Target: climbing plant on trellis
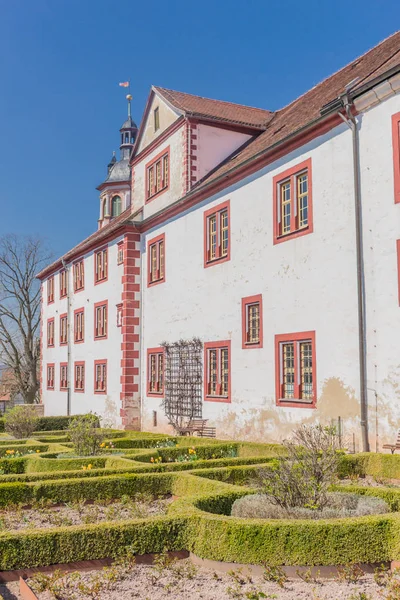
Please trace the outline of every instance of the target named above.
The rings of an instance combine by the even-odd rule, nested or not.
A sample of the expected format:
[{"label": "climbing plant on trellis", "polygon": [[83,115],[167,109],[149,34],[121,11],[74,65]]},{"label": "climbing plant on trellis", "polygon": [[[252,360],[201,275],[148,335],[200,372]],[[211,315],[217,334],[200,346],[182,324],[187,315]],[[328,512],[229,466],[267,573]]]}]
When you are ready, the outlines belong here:
[{"label": "climbing plant on trellis", "polygon": [[164,383],[165,393],[162,405],[169,421],[176,429],[182,427],[190,418],[202,418],[202,388],[203,366],[203,345],[199,337],[188,340],[182,340],[172,343],[163,342],[165,362],[164,367]]}]

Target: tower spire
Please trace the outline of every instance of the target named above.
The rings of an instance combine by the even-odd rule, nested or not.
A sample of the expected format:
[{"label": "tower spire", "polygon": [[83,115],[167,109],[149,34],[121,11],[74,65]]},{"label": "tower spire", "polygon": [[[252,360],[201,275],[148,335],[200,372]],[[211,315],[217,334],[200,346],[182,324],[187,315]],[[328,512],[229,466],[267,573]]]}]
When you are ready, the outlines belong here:
[{"label": "tower spire", "polygon": [[133,98],[131,94],[127,94],[126,98],[128,102],[128,118],[131,118],[131,101]]}]

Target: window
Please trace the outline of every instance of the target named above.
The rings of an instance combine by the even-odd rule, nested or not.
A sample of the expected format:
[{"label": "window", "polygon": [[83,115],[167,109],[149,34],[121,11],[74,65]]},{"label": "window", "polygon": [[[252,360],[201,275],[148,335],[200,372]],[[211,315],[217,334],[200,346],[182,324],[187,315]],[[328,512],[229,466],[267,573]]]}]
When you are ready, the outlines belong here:
[{"label": "window", "polygon": [[121,303],[116,305],[117,311],[117,327],[122,327],[123,317],[123,304]]},{"label": "window", "polygon": [[121,214],[122,206],[122,202],[121,197],[117,195],[112,198],[111,205],[111,217],[116,217],[120,215]]},{"label": "window", "polygon": [[249,348],[262,348],[263,344],[262,312],[262,311],[262,294],[248,297],[242,299],[242,348],[246,349]]},{"label": "window", "polygon": [[153,239],[148,242],[147,250],[148,254],[148,286],[151,285],[160,283],[165,281],[165,234],[163,234]]},{"label": "window", "polygon": [[107,280],[108,274],[108,248],[104,248],[94,253],[95,269],[95,284],[103,281]]},{"label": "window", "polygon": [[68,364],[64,362],[60,364],[60,391],[67,390],[68,386]]},{"label": "window", "polygon": [[68,340],[68,329],[67,314],[65,313],[60,315],[60,345],[64,345],[67,344]]},{"label": "window", "polygon": [[103,301],[94,305],[95,315],[95,333],[94,338],[96,339],[103,338],[107,338],[107,323],[108,301]]},{"label": "window", "polygon": [[302,163],[278,175],[273,178],[274,218],[274,242],[275,244],[285,240],[289,237],[296,237],[313,232],[312,207],[312,189],[311,158]]},{"label": "window", "polygon": [[400,112],[392,115],[392,142],[393,156],[394,178],[394,189],[395,203],[400,203]]},{"label": "window", "polygon": [[205,238],[204,245],[204,266],[207,267],[217,262],[224,262],[230,259],[230,202],[228,201],[209,210],[204,213],[204,234]]},{"label": "window", "polygon": [[157,106],[154,110],[154,131],[156,131],[159,129],[160,125],[159,113],[159,109]]},{"label": "window", "polygon": [[146,201],[148,201],[161,192],[167,189],[169,185],[169,148],[159,155],[146,166]]},{"label": "window", "polygon": [[79,361],[74,363],[74,392],[84,392],[85,388],[85,361]]},{"label": "window", "polygon": [[67,272],[66,270],[62,270],[59,274],[60,290],[60,298],[67,296]]},{"label": "window", "polygon": [[226,341],[205,343],[204,348],[205,355],[204,360],[204,365],[205,371],[204,376],[205,396],[205,400],[209,400],[227,402],[231,402],[230,365],[230,353],[231,341]]},{"label": "window", "polygon": [[316,403],[316,379],[315,356],[315,331],[291,334],[279,335],[275,336],[275,350],[276,356],[275,360],[276,376],[276,396],[277,404],[281,406],[301,406],[314,407]]},{"label": "window", "polygon": [[54,275],[47,280],[47,300],[48,304],[53,303],[54,301]]},{"label": "window", "polygon": [[122,241],[118,243],[117,248],[117,263],[118,265],[123,263],[124,261],[124,242]]},{"label": "window", "polygon": [[84,289],[84,263],[83,259],[74,264],[73,266],[74,282],[74,290],[75,292]]},{"label": "window", "polygon": [[161,346],[157,348],[152,348],[147,350],[147,378],[148,382],[147,387],[147,394],[150,396],[155,395],[160,396],[164,394],[164,350]]},{"label": "window", "polygon": [[54,334],[55,330],[54,323],[54,318],[52,318],[47,320],[47,347],[54,347]]},{"label": "window", "polygon": [[50,364],[47,364],[47,389],[50,390],[54,390],[55,369],[55,367],[54,362]]},{"label": "window", "polygon": [[101,360],[96,360],[94,364],[94,392],[98,394],[107,394],[107,360],[103,359]]},{"label": "window", "polygon": [[74,311],[74,343],[82,343],[84,340],[84,308],[81,308]]}]

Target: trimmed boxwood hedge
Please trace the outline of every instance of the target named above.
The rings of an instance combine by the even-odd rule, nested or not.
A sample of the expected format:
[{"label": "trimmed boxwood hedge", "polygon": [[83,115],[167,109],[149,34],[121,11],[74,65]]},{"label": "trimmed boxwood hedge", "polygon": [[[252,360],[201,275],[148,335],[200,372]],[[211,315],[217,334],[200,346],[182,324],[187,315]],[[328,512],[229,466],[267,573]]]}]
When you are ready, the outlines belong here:
[{"label": "trimmed boxwood hedge", "polygon": [[[274,457],[282,451],[280,446],[209,440],[178,440],[178,447],[154,449],[154,444],[167,436],[125,434],[113,442],[128,450],[126,457],[108,456],[51,459],[66,447],[52,442],[45,456],[32,456],[0,461],[12,466],[15,474],[0,476],[0,506],[31,503],[44,498],[56,503],[73,501],[84,497],[88,500],[112,499],[144,492],[154,495],[172,494],[178,498],[170,505],[167,516],[100,524],[0,533],[0,570],[32,567],[52,564],[104,558],[128,545],[138,554],[171,550],[188,550],[203,558],[244,563],[294,565],[330,565],[357,562],[377,563],[400,559],[400,512],[366,517],[315,521],[243,519],[229,517],[230,509],[235,499],[255,491],[249,487],[260,468],[268,468]],[[400,456],[360,454],[342,457],[339,471],[341,476],[372,474],[390,478],[400,472]],[[400,511],[400,489],[350,485],[333,487],[343,493],[348,492],[378,496],[386,500],[393,511]],[[187,451],[193,444],[200,459],[192,462],[168,462]],[[227,452],[233,445],[240,457],[211,458],[221,452]],[[163,462],[155,464],[148,463],[152,456],[162,456]],[[93,465],[92,470],[82,471],[81,466]]]}]

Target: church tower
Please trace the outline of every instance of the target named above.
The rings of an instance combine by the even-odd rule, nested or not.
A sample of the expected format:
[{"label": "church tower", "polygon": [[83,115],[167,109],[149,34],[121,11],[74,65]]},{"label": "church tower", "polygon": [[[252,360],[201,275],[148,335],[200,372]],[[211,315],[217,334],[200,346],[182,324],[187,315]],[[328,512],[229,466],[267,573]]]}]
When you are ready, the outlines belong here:
[{"label": "church tower", "polygon": [[131,202],[130,194],[131,188],[131,170],[129,164],[130,157],[137,137],[138,128],[131,116],[131,105],[132,97],[129,93],[126,97],[128,102],[128,116],[120,129],[121,142],[120,147],[120,157],[118,161],[114,153],[107,167],[108,171],[106,180],[96,188],[100,191],[100,214],[98,224],[99,229],[117,217],[130,206]]}]

